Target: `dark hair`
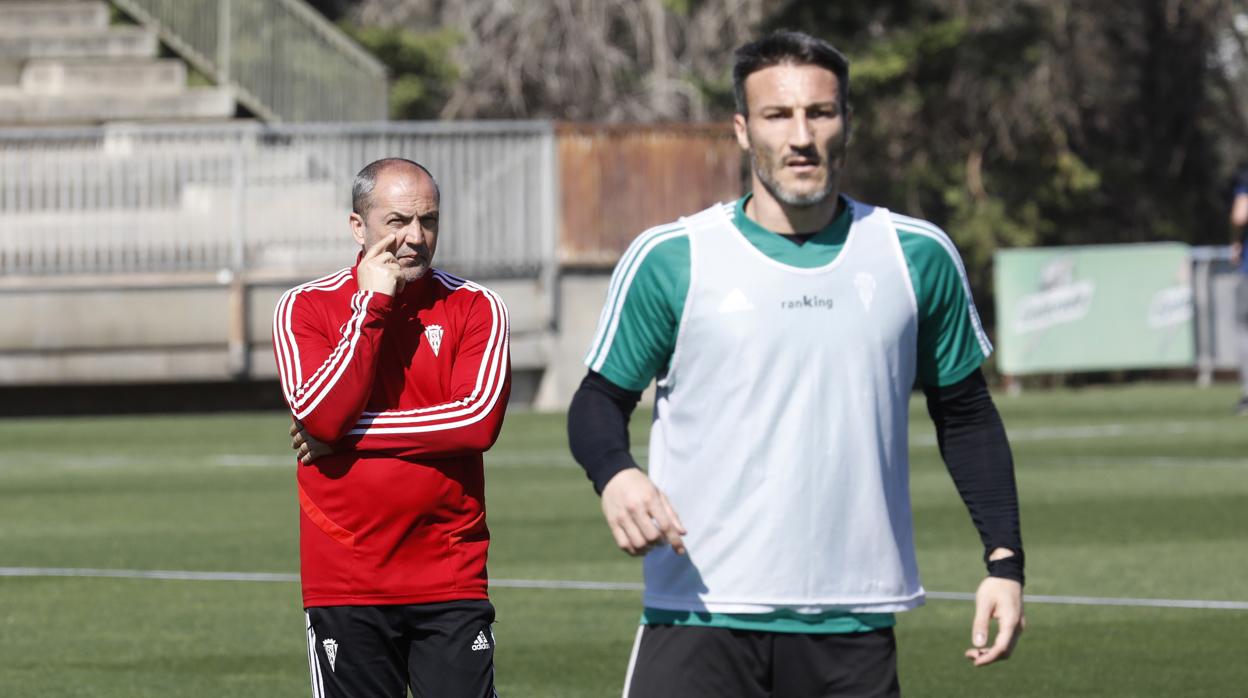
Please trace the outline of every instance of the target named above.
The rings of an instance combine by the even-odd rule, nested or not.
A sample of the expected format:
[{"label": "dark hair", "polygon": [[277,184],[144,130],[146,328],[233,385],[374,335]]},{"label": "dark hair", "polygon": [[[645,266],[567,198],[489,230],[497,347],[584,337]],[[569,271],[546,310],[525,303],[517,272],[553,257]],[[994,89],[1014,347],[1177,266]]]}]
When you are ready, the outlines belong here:
[{"label": "dark hair", "polygon": [[440,190],[435,179],[426,167],[416,162],[405,158],[391,157],[373,161],[360,170],[355,177],[352,188],[352,211],[361,216],[365,216],[372,205],[372,196],[376,183],[377,177],[384,171],[393,167],[402,166],[408,166],[416,168],[428,175],[434,186],[435,192],[440,199]]},{"label": "dark hair", "polygon": [[779,64],[812,65],[826,68],[838,77],[840,106],[843,112],[848,105],[849,87],[849,61],[841,52],[828,42],[801,32],[785,30],[778,30],[760,39],[740,47],[734,53],[733,84],[736,112],[748,116],[745,91],[745,79],[754,72]]}]

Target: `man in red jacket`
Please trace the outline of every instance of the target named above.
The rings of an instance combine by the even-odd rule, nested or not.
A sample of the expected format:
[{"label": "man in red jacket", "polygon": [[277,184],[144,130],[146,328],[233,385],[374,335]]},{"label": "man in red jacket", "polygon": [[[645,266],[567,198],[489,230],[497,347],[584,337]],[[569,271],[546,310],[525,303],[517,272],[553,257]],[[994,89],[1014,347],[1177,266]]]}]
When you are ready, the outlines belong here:
[{"label": "man in red jacket", "polygon": [[416,697],[494,697],[492,608],[487,595],[486,555],[490,539],[485,516],[482,453],[495,443],[510,390],[508,317],[496,292],[431,267],[438,236],[439,190],[428,170],[413,161],[393,158],[370,163],[355,178],[350,226],[361,251],[354,266],[288,290],[276,306],[273,330],[275,354],[285,399],[293,412],[292,445],[298,454],[301,572],[314,696],[405,696],[408,686]]}]

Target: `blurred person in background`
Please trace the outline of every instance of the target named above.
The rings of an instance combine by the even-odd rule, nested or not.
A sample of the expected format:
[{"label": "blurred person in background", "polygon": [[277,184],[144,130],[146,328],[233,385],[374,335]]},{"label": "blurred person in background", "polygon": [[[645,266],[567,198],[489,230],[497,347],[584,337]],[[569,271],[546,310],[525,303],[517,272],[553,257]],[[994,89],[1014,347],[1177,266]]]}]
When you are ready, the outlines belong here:
[{"label": "blurred person in background", "polygon": [[[778,32],[738,49],[734,69],[736,138],[750,157],[753,193],[643,233],[619,260],[586,362],[588,370],[567,415],[570,447],[592,482],[618,548],[644,557],[644,610],[624,683],[631,698],[778,698],[838,695],[899,695],[893,614],[922,605],[908,487],[908,407],[915,382],[922,385],[945,462],[980,534],[987,572],[977,591],[968,657],[977,667],[1009,658],[1023,627],[1023,556],[1013,464],[1006,434],[979,367],[993,349],[983,331],[960,257],[948,236],[934,225],[855,200],[838,192],[850,134],[848,61],[829,43],[798,32]],[[628,420],[644,389],[658,378],[647,474],[629,454]]]},{"label": "blurred person in background", "polygon": [[1248,164],[1242,164],[1235,178],[1230,215],[1230,222],[1232,234],[1231,250],[1232,262],[1236,269],[1238,280],[1236,287],[1236,339],[1239,362],[1241,397],[1236,407],[1237,415],[1248,415],[1248,258],[1244,253],[1245,242],[1248,237]]},{"label": "blurred person in background", "polygon": [[293,413],[292,444],[299,460],[297,486],[300,515],[301,578],[313,696],[405,697],[409,687],[416,698],[494,697],[494,611],[487,594],[486,557],[490,538],[485,516],[483,454],[497,439],[510,389],[508,319],[504,304],[495,292],[431,266],[438,239],[440,191],[429,171],[415,162],[390,157],[365,166],[354,179],[350,229],[360,249],[354,265],[287,291],[276,307],[273,335],[283,394]]}]

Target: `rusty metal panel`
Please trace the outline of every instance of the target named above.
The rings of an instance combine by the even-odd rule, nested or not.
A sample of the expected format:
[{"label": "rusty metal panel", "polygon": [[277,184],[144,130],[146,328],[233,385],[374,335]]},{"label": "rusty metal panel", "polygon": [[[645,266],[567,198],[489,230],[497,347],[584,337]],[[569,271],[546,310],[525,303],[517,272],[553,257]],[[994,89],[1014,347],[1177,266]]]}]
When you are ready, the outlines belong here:
[{"label": "rusty metal panel", "polygon": [[563,266],[608,267],[614,264],[630,242],[646,229],[698,211],[714,203],[737,198],[742,195],[742,156],[730,124],[639,124],[633,125],[562,123],[556,126],[560,172],[561,224],[559,242],[559,261]]}]

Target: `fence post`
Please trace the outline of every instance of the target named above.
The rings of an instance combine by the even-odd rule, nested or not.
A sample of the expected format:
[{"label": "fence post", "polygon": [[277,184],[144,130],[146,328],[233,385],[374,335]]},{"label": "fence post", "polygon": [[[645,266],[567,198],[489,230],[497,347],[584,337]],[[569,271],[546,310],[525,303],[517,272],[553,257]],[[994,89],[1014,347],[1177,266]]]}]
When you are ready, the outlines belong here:
[{"label": "fence post", "polygon": [[217,79],[218,85],[223,87],[228,85],[232,79],[231,70],[232,35],[231,18],[232,0],[219,0],[218,11],[217,44]]},{"label": "fence post", "polygon": [[1193,285],[1194,289],[1194,315],[1196,334],[1197,385],[1201,387],[1209,387],[1212,383],[1215,349],[1214,344],[1211,276],[1212,259],[1196,257],[1194,261]]},{"label": "fence post", "polygon": [[560,306],[560,262],[559,258],[560,214],[560,178],[557,134],[552,122],[542,141],[542,187],[540,197],[540,226],[542,230],[541,280],[545,288],[546,297],[547,327],[548,331],[558,331]]},{"label": "fence post", "polygon": [[232,162],[232,227],[230,265],[228,273],[221,275],[229,280],[229,320],[228,343],[229,371],[237,379],[244,379],[250,375],[250,346],[247,317],[246,248],[246,156],[244,150],[245,132],[240,129],[233,129],[235,139]]}]

